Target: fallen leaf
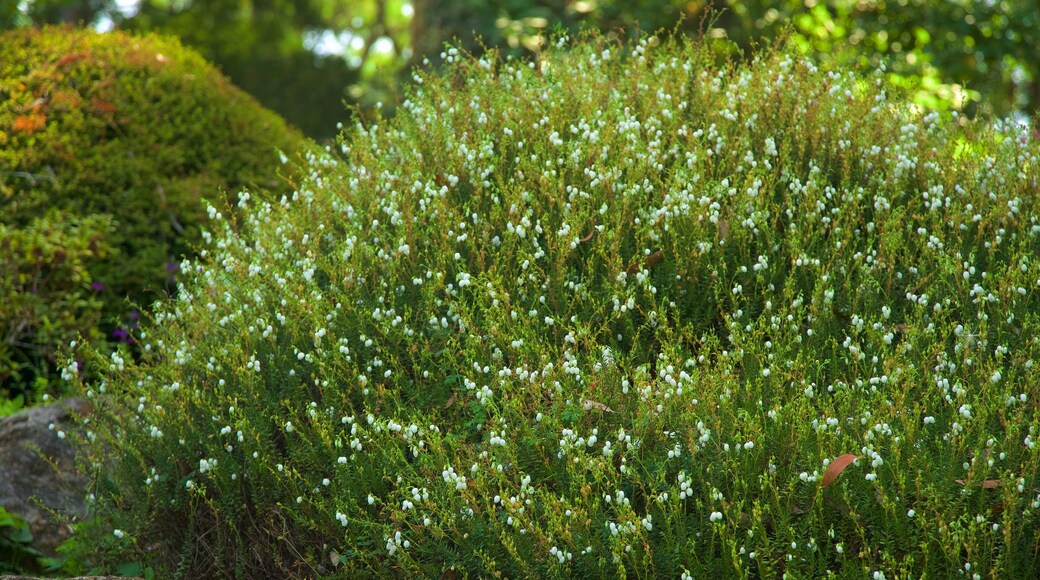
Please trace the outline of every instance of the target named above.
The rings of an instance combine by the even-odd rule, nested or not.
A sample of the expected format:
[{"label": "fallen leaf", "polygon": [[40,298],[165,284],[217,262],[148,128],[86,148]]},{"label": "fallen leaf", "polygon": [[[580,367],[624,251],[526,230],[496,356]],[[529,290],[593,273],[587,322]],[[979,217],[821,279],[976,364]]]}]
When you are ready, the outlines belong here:
[{"label": "fallen leaf", "polygon": [[445,404],[443,408],[446,409],[450,408],[457,400],[458,396],[457,392],[453,392],[451,396]]},{"label": "fallen leaf", "polygon": [[92,98],[92,105],[95,110],[103,114],[112,114],[119,110],[117,106],[110,102],[96,97]]},{"label": "fallen leaf", "polygon": [[583,243],[587,242],[592,239],[596,231],[594,228],[591,232],[584,237],[579,240],[579,242]]},{"label": "fallen leaf", "polygon": [[47,99],[41,97],[36,99],[32,102],[26,106],[21,109],[22,114],[27,112],[34,111],[39,108],[47,102]]},{"label": "fallen leaf", "polygon": [[582,403],[585,409],[585,410],[596,409],[605,412],[612,413],[616,412],[611,409],[611,408],[604,404],[599,402],[588,399],[582,399]]},{"label": "fallen leaf", "polygon": [[[650,268],[662,260],[664,255],[662,250],[658,250],[647,256],[642,267],[646,269]],[[635,263],[628,268],[627,272],[630,274],[634,274],[640,271],[640,267]]]},{"label": "fallen leaf", "polygon": [[83,53],[72,53],[74,54],[69,54],[63,57],[58,61],[57,66],[61,67],[65,66],[81,59],[87,56]]},{"label": "fallen leaf", "polygon": [[847,466],[851,464],[860,457],[852,454],[844,454],[831,461],[824,473],[821,486],[826,487],[832,484],[835,480]]},{"label": "fallen leaf", "polygon": [[331,564],[337,567],[339,564],[340,554],[334,550],[329,553]]},{"label": "fallen leaf", "polygon": [[717,224],[718,240],[725,240],[728,238],[730,231],[730,226],[727,220],[723,219],[720,219]]},{"label": "fallen leaf", "polygon": [[[1002,480],[987,479],[983,481],[982,488],[985,489],[992,489],[1003,486]],[[960,479],[956,480],[956,482],[962,486],[967,486],[967,481]]]}]

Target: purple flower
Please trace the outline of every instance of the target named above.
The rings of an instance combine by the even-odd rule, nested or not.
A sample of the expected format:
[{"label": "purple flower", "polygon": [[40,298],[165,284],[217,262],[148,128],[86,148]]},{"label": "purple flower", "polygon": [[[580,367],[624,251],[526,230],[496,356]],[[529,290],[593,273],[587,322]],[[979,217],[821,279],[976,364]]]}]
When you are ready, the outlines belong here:
[{"label": "purple flower", "polygon": [[118,328],[112,331],[112,337],[124,344],[129,344],[133,342],[133,340],[128,331],[122,328]]},{"label": "purple flower", "polygon": [[98,281],[94,281],[91,285],[92,290],[96,292],[100,292],[104,290],[106,286],[102,283]]}]

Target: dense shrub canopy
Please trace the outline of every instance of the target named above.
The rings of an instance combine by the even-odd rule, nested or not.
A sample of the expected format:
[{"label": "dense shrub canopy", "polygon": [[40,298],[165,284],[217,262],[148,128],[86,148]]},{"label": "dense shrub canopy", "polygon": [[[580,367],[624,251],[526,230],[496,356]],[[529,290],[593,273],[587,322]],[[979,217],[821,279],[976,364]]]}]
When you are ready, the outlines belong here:
[{"label": "dense shrub canopy", "polygon": [[[181,258],[198,240],[198,227],[204,218],[201,197],[218,198],[224,190],[236,192],[245,187],[280,188],[278,149],[291,156],[306,146],[303,138],[247,95],[231,86],[217,71],[173,40],[152,36],[104,35],[66,28],[21,29],[0,35],[0,226],[0,274],[5,280],[0,293],[0,386],[31,382],[34,375],[44,376],[55,346],[66,344],[78,334],[95,335],[100,317],[126,316],[128,299],[147,305],[159,297]],[[68,246],[69,254],[56,257],[49,247]],[[74,263],[81,272],[73,277],[67,272]],[[81,221],[92,227],[69,227]]]},{"label": "dense shrub canopy", "polygon": [[[450,569],[481,575],[668,576],[886,574],[900,577],[954,571],[1023,577],[1035,574],[1040,493],[1037,418],[1038,298],[1037,143],[1018,125],[981,126],[914,110],[875,79],[819,68],[785,51],[767,52],[745,65],[720,67],[708,45],[645,40],[628,48],[592,38],[529,63],[447,52],[444,76],[421,76],[394,120],[371,119],[346,133],[338,151],[309,158],[308,176],[293,195],[274,202],[247,201],[241,223],[215,211],[217,231],[204,259],[184,264],[181,291],[139,336],[148,349],[138,363],[123,355],[91,359],[106,380],[82,387],[107,410],[92,421],[92,434],[112,466],[95,490],[100,517],[93,523],[102,565],[135,559],[186,575],[318,575],[339,572],[437,576]],[[829,462],[846,452],[860,457],[837,478]]]}]

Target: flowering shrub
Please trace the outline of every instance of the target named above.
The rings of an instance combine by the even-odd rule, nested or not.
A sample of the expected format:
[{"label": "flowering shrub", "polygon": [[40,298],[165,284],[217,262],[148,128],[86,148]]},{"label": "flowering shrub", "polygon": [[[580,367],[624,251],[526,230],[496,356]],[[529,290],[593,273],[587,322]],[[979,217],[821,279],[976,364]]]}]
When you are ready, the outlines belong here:
[{"label": "flowering shrub", "polygon": [[[111,333],[111,321],[122,319],[128,311],[127,298],[145,306],[161,296],[171,274],[164,265],[173,265],[199,241],[198,230],[204,220],[203,195],[217,200],[224,189],[236,192],[246,186],[276,190],[280,186],[278,147],[290,155],[306,147],[304,138],[285,126],[283,121],[232,86],[199,56],[170,39],[59,28],[17,30],[0,35],[0,219],[0,373],[0,398],[49,382],[56,352],[79,332],[87,336]],[[60,235],[63,242],[34,249],[29,239],[53,240]],[[53,259],[55,249],[67,244],[67,259]],[[97,223],[111,224],[99,237]],[[37,223],[46,214],[48,224]]]},{"label": "flowering shrub", "polygon": [[1010,123],[978,124],[914,110],[875,79],[817,67],[787,51],[766,52],[747,64],[719,66],[708,44],[645,40],[627,48],[593,37],[530,62],[472,58],[449,49],[443,76],[420,75],[394,120],[371,119],[345,132],[338,150],[311,156],[298,191],[272,203],[241,197],[242,220],[213,207],[215,233],[201,260],[182,263],[181,290],[138,335],[146,353],[136,364],[121,354],[88,360],[105,380],[81,385],[102,411],[89,424],[99,461],[109,466],[94,488],[99,567],[134,559],[183,576],[449,575],[562,576],[806,576],[1035,575],[1040,499],[1038,385],[1038,148],[1034,137]]}]

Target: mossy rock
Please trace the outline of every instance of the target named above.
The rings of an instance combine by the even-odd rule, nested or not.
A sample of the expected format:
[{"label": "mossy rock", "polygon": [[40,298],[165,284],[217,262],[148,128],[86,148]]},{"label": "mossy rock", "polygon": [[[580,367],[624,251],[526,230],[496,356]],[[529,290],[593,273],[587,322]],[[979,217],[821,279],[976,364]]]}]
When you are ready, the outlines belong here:
[{"label": "mossy rock", "polygon": [[443,76],[421,75],[393,119],[368,119],[349,130],[336,153],[314,158],[298,191],[277,204],[249,203],[238,223],[221,222],[207,255],[193,265],[176,300],[164,305],[137,338],[149,348],[137,362],[93,355],[87,363],[104,379],[80,386],[96,404],[94,459],[109,466],[96,480],[98,514],[83,542],[103,570],[128,561],[186,577],[782,577],[942,576],[965,567],[986,576],[1037,577],[1040,495],[1040,323],[1039,148],[1035,138],[1015,123],[967,122],[919,111],[877,78],[819,67],[792,50],[767,51],[742,64],[724,64],[702,43],[648,39],[627,47],[593,37],[568,49],[550,48],[535,62],[476,59],[449,49]]},{"label": "mossy rock", "polygon": [[0,223],[10,235],[38,230],[45,237],[54,229],[38,224],[43,215],[57,215],[56,222],[107,219],[109,230],[101,237],[90,231],[92,254],[78,256],[85,270],[74,280],[54,280],[51,276],[67,276],[49,263],[36,263],[45,252],[29,249],[6,265],[13,281],[8,291],[37,293],[40,284],[63,288],[59,293],[84,292],[77,316],[87,324],[44,329],[63,317],[48,311],[46,304],[0,312],[6,361],[0,361],[0,385],[26,381],[44,372],[57,346],[77,333],[94,334],[100,316],[108,329],[129,311],[128,300],[146,306],[163,295],[183,255],[191,255],[205,219],[203,197],[223,207],[225,192],[288,190],[279,151],[294,158],[309,146],[300,134],[233,85],[203,59],[171,38],[95,32],[68,28],[18,29],[0,36],[0,216]]}]

